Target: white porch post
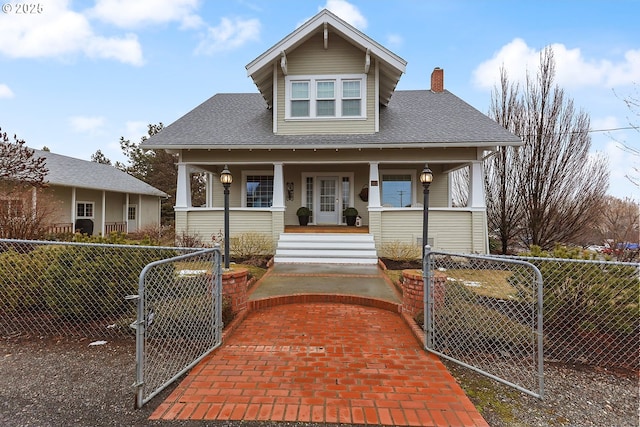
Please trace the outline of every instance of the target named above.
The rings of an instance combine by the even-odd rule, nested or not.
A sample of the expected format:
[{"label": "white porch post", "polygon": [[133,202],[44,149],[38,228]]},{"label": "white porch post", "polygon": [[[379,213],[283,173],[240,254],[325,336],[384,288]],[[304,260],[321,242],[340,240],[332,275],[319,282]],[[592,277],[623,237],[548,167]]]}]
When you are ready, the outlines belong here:
[{"label": "white porch post", "polygon": [[483,173],[481,161],[475,161],[470,164],[469,171],[470,171],[469,182],[469,190],[468,207],[486,207],[484,191]]},{"label": "white porch post", "polygon": [[178,163],[177,180],[176,198],[175,207],[178,208],[186,208],[191,207],[191,195],[189,167],[186,163]]},{"label": "white porch post", "polygon": [[136,213],[136,231],[139,231],[142,227],[141,215],[142,207],[142,194],[138,194],[138,205]]},{"label": "white porch post", "polygon": [[369,181],[369,197],[368,208],[377,208],[381,207],[380,186],[379,179],[378,162],[370,162]]},{"label": "white porch post", "polygon": [[72,232],[75,233],[76,212],[77,207],[76,206],[76,187],[72,187],[71,202],[71,216],[72,228]]},{"label": "white porch post", "polygon": [[273,191],[273,199],[272,208],[284,208],[284,182],[283,167],[283,163],[279,162],[273,164],[274,168]]},{"label": "white porch post", "polygon": [[106,230],[106,191],[102,190],[102,194],[101,221],[101,232],[102,236],[105,236]]},{"label": "white porch post", "polygon": [[125,202],[124,216],[125,230],[127,234],[129,233],[128,214],[128,209],[130,202],[129,193],[126,193]]},{"label": "white porch post", "polygon": [[214,178],[212,173],[208,172],[206,175],[206,192],[205,190],[206,196],[206,207],[211,208],[209,207],[213,207],[213,180]]}]

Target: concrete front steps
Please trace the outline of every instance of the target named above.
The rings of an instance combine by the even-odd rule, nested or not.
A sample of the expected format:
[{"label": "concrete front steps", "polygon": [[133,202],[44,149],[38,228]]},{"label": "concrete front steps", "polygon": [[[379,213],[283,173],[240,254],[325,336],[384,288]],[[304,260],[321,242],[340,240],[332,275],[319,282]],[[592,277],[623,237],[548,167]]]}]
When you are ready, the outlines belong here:
[{"label": "concrete front steps", "polygon": [[366,264],[370,265],[377,264],[378,260],[373,235],[362,233],[321,233],[317,234],[305,233],[281,233],[274,258],[274,263],[291,263]]}]

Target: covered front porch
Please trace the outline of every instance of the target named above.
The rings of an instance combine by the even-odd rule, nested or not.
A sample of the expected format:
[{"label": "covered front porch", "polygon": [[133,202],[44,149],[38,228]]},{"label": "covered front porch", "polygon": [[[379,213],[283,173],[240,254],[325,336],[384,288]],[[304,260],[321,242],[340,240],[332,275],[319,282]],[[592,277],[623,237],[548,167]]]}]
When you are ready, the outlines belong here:
[{"label": "covered front porch", "polygon": [[[225,162],[197,161],[195,156],[183,152],[178,168],[178,184],[175,209],[176,215],[176,231],[180,233],[197,234],[206,241],[210,236],[213,242],[221,236],[224,229],[224,189],[219,177],[225,166],[234,178],[229,188],[230,224],[230,237],[249,232],[270,235],[275,246],[284,233],[360,233],[372,235],[377,249],[396,242],[421,246],[424,210],[423,188],[418,178],[426,162],[415,160],[417,153],[375,153],[379,157],[388,157],[387,162],[381,159],[365,161],[357,159],[356,153],[334,153],[333,157],[318,151],[316,159],[292,160],[293,151],[282,155],[283,161],[262,161],[248,162],[238,153],[224,154]],[[430,187],[429,214],[429,243],[436,249],[466,252],[487,253],[488,246],[480,153],[472,161],[462,161],[452,152],[434,154],[428,164],[435,176]],[[469,171],[467,206],[453,206],[451,173],[466,166]],[[205,178],[206,202],[200,206],[192,206],[190,182],[193,173],[198,173]],[[347,226],[344,211],[348,207],[358,209],[359,227]],[[300,226],[296,211],[301,207],[306,207],[312,212],[308,226]]]}]

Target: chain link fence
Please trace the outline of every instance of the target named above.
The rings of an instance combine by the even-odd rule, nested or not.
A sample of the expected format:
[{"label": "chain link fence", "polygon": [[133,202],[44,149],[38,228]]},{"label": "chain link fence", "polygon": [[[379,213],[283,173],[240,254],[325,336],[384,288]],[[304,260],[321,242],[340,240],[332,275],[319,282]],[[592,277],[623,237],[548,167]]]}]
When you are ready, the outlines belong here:
[{"label": "chain link fence", "polygon": [[536,397],[542,397],[544,393],[542,323],[542,279],[537,268],[527,262],[472,255],[459,255],[427,251],[425,259],[426,282],[431,284],[425,288],[426,311],[425,318],[426,348],[433,352]]},{"label": "chain link fence", "polygon": [[136,304],[125,297],[137,293],[140,273],[148,263],[195,251],[195,249],[123,245],[11,240],[0,239],[0,336],[4,339],[10,338],[76,336],[91,338],[134,338],[135,331],[129,326],[136,321]]},{"label": "chain link fence", "polygon": [[136,383],[137,389],[136,406],[140,407],[156,395],[198,362],[211,351],[220,345],[222,340],[222,308],[221,255],[218,247],[154,262],[145,267],[140,276],[139,287],[137,295],[130,297],[138,300],[136,354]]},{"label": "chain link fence", "polygon": [[545,360],[573,364],[585,364],[607,368],[640,371],[640,263],[636,263],[533,257],[517,257],[536,266],[542,273],[544,285],[544,350]]},{"label": "chain link fence", "polygon": [[[543,355],[545,361],[576,365],[581,364],[628,372],[640,372],[640,263],[531,257],[485,257],[430,252],[424,270],[445,277],[432,282],[426,313],[432,312],[432,320],[425,316],[425,326],[428,346],[443,355],[498,379],[532,390],[540,375],[534,362],[537,355],[534,344],[536,323],[541,320],[543,324]],[[530,271],[519,266],[518,262],[526,262],[536,267],[542,277],[542,301],[536,301],[535,281]],[[542,320],[537,315],[537,306],[542,308]]]}]

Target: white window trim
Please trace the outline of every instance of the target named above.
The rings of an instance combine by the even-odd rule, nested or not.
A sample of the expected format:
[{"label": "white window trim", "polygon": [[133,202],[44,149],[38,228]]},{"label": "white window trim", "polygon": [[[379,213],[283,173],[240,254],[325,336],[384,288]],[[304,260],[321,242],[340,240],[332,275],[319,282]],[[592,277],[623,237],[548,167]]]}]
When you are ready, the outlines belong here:
[{"label": "white window trim", "polygon": [[[414,207],[417,205],[417,185],[416,170],[412,169],[379,169],[380,185],[380,204],[384,207],[383,195],[384,179],[384,175],[409,175],[411,178],[411,207]],[[409,209],[410,207],[402,206],[400,207],[394,207],[388,209]]]},{"label": "white window trim", "polygon": [[246,188],[247,180],[247,176],[251,176],[255,175],[262,176],[274,176],[274,172],[272,168],[271,170],[242,170],[242,185],[241,198],[242,196],[241,204],[243,208],[254,209],[271,209],[271,207],[266,208],[264,207],[248,207],[246,202],[247,200],[247,192]]},{"label": "white window trim", "polygon": [[[367,119],[367,107],[366,103],[367,97],[367,74],[346,74],[344,75],[307,75],[285,76],[285,120],[297,121],[358,120],[362,120]],[[303,81],[309,82],[309,107],[310,115],[307,117],[291,117],[291,100],[292,82],[298,82]],[[335,116],[316,116],[316,101],[320,100],[316,97],[317,87],[317,83],[323,81],[334,81],[335,111]],[[342,81],[360,81],[361,85],[360,91],[361,109],[361,115],[357,116],[342,116],[342,103],[343,99],[353,100],[358,98],[343,98],[342,93]]]},{"label": "white window trim", "polygon": [[[76,215],[76,219],[95,219],[95,202],[87,201],[76,201],[75,209]],[[78,209],[77,208],[79,204],[90,205],[88,204],[92,205],[92,216],[79,216],[77,213]],[[85,214],[86,212],[86,207],[85,209]]]}]

